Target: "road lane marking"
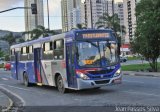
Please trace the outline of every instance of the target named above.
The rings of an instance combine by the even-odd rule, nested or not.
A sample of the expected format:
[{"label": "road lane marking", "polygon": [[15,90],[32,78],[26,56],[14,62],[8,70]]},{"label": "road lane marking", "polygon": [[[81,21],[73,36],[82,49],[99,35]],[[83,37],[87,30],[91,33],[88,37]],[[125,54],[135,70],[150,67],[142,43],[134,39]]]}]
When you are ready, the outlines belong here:
[{"label": "road lane marking", "polygon": [[10,79],[12,79],[12,77],[10,76],[3,76]]},{"label": "road lane marking", "polygon": [[0,84],[0,86],[8,86],[8,87],[17,89],[26,91],[31,92],[35,92],[43,94],[46,94],[44,92],[40,92],[32,90],[26,89],[19,87],[9,85],[5,84]]},{"label": "road lane marking", "polygon": [[10,79],[7,78],[1,78],[1,79],[6,81]]},{"label": "road lane marking", "polygon": [[32,90],[22,88],[9,85],[4,84],[0,84],[2,86],[8,86],[9,87],[18,89],[27,91],[31,91]]},{"label": "road lane marking", "polygon": [[149,96],[160,97],[160,95],[153,94],[140,92],[130,91],[121,91],[123,92],[132,94],[143,95]]}]

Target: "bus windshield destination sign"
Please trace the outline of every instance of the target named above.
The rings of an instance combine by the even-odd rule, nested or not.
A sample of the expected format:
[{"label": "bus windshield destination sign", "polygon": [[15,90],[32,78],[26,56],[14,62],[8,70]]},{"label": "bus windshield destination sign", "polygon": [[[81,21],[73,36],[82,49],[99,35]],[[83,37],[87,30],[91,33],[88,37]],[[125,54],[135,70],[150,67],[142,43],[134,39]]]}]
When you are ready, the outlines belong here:
[{"label": "bus windshield destination sign", "polygon": [[111,35],[108,33],[89,33],[85,34],[82,34],[83,39],[90,39],[103,38],[107,38]]}]

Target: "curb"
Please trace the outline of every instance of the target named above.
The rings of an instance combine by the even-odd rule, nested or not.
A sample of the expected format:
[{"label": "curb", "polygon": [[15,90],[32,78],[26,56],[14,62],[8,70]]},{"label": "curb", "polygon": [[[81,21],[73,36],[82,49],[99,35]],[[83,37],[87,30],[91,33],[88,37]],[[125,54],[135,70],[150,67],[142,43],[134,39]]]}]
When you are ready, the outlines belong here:
[{"label": "curb", "polygon": [[13,100],[12,102],[11,98],[7,97],[9,96],[7,95],[5,93],[5,89],[4,91],[3,87],[0,86],[0,91],[4,94],[6,95],[4,96],[6,96],[9,101],[9,105],[4,109],[2,109],[2,112],[8,112],[11,108],[13,105]]},{"label": "curb", "polygon": [[2,109],[2,111],[6,112],[10,110],[13,105],[13,101],[7,96],[10,103],[8,107],[6,109]]},{"label": "curb", "polygon": [[122,74],[124,75],[137,76],[142,76],[155,77],[160,77],[160,73],[150,72],[139,72],[127,71],[123,71]]},{"label": "curb", "polygon": [[7,89],[2,86],[0,86],[0,91],[6,95],[8,97],[10,104],[7,108],[8,109],[3,109],[2,112],[9,112],[11,110],[18,110],[18,107],[23,107],[25,105],[25,101],[19,96],[17,94],[13,93]]}]

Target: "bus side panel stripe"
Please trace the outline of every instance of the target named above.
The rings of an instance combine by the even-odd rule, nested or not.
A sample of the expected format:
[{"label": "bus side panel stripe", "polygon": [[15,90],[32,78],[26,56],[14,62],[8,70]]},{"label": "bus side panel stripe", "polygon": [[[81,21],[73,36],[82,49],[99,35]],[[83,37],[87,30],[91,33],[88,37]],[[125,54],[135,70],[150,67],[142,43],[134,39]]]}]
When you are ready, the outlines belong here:
[{"label": "bus side panel stripe", "polygon": [[49,85],[48,81],[46,77],[46,72],[45,74],[44,68],[41,60],[41,71],[42,75],[41,73],[43,83],[46,85]]}]

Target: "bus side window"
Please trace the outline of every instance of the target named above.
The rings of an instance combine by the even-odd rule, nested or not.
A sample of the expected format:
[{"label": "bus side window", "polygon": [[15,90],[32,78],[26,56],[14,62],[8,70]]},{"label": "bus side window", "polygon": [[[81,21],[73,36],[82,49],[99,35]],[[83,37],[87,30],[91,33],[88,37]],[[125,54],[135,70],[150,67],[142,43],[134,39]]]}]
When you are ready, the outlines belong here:
[{"label": "bus side window", "polygon": [[49,60],[53,59],[53,51],[52,42],[47,42],[43,44],[43,59],[45,60]]},{"label": "bus side window", "polygon": [[25,46],[26,47],[22,47],[21,50],[20,61],[24,61],[28,60],[28,53],[26,53],[30,51],[27,51],[27,47]]},{"label": "bus side window", "polygon": [[11,61],[15,61],[15,49],[11,49],[11,55],[10,59]]},{"label": "bus side window", "polygon": [[54,59],[59,60],[59,59],[62,60],[64,59],[64,40],[62,39],[60,40],[58,40],[54,41]]},{"label": "bus side window", "polygon": [[33,46],[34,45],[28,47],[28,56],[29,54],[28,59],[29,60],[33,60],[34,59],[33,52]]}]

